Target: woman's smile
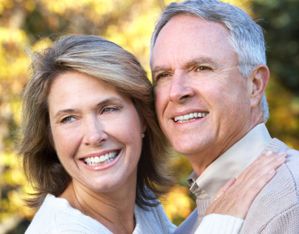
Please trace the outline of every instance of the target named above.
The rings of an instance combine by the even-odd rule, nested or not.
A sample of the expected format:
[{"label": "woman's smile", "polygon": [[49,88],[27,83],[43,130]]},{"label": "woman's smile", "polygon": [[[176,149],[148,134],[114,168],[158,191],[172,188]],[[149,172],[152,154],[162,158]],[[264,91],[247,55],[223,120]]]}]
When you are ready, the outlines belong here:
[{"label": "woman's smile", "polygon": [[94,153],[81,159],[88,168],[94,170],[101,170],[106,169],[112,166],[119,160],[120,156],[121,150],[114,150],[104,153],[98,153],[100,154]]},{"label": "woman's smile", "polygon": [[115,88],[102,81],[90,76],[76,72],[66,72],[56,77],[52,84],[48,98],[51,129],[56,152],[60,161],[68,173],[72,178],[74,184],[78,184],[94,191],[103,192],[114,191],[121,186],[130,186],[135,183],[137,172],[137,165],[140,157],[142,144],[142,134],[144,127],[134,105],[130,99],[116,91]]}]

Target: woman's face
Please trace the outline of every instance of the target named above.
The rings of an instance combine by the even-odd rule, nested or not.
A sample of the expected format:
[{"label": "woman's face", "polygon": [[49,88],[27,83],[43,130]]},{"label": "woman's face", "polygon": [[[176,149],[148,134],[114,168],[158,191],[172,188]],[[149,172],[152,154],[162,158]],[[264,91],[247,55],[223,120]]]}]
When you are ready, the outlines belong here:
[{"label": "woman's face", "polygon": [[71,177],[74,185],[83,187],[96,192],[113,192],[121,186],[135,186],[137,173],[137,164],[140,158],[142,143],[142,139],[141,135],[144,131],[144,127],[134,106],[130,99],[121,95],[111,86],[93,77],[75,72],[67,72],[57,76],[54,80],[51,86],[48,98],[49,113],[51,130],[55,149],[61,163]]}]

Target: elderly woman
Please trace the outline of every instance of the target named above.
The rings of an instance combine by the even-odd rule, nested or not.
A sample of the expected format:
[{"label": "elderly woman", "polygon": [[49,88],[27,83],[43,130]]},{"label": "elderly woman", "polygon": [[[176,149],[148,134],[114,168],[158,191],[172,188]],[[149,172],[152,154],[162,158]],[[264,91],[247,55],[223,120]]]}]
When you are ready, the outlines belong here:
[{"label": "elderly woman", "polygon": [[[157,199],[159,195],[163,194],[171,184],[165,165],[167,149],[166,139],[159,129],[153,109],[152,87],[143,69],[134,56],[112,42],[96,36],[65,36],[57,41],[52,46],[41,53],[36,53],[32,63],[33,75],[25,90],[24,99],[24,135],[21,151],[24,156],[24,165],[25,171],[36,192],[29,202],[31,206],[39,208],[26,233],[174,233],[175,227],[167,218]],[[284,156],[272,158],[265,156],[255,163],[235,181],[233,181],[222,190],[210,209],[210,213],[233,214],[240,218],[228,217],[237,222],[244,217],[251,201],[268,180],[273,176],[275,170],[284,160]],[[238,189],[254,185],[249,195],[236,203]],[[202,226],[200,233],[211,233]]]}]

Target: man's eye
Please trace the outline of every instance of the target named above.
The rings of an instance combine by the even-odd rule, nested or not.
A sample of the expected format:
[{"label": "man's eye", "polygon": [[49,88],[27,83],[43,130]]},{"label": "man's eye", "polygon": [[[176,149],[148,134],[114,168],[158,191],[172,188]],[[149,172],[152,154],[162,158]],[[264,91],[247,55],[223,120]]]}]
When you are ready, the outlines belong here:
[{"label": "man's eye", "polygon": [[76,120],[75,116],[69,116],[65,117],[59,122],[64,123],[70,123],[75,121]]},{"label": "man's eye", "polygon": [[196,66],[194,69],[194,71],[198,72],[203,71],[212,70],[212,68],[206,65],[199,65],[200,66]]},{"label": "man's eye", "polygon": [[160,73],[155,76],[155,80],[157,83],[157,81],[166,77],[170,76],[170,74],[165,72],[161,73]]}]

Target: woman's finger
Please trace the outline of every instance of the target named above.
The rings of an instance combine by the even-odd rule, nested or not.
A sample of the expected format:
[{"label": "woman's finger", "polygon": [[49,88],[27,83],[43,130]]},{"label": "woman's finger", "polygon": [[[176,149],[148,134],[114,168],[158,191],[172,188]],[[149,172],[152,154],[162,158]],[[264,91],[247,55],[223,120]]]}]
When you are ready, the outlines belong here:
[{"label": "woman's finger", "polygon": [[286,153],[277,153],[269,151],[264,153],[249,166],[235,179],[230,180],[220,189],[216,196],[214,200],[207,210],[207,214],[211,213],[215,213],[231,215],[236,217],[245,218],[246,215],[250,206],[257,195],[268,182],[272,179],[275,174],[277,169],[286,159]]}]

